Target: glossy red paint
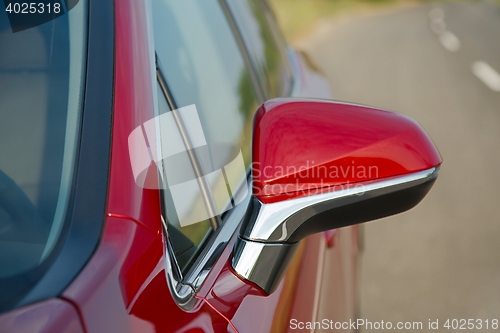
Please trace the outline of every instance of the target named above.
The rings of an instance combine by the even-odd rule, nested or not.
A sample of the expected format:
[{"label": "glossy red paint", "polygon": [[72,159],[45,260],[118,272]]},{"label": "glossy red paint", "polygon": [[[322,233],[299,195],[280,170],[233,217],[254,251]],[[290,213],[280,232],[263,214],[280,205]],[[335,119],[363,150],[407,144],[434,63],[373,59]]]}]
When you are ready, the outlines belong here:
[{"label": "glossy red paint", "polygon": [[331,229],[333,230],[328,230],[324,232],[324,235],[326,243],[328,248],[331,248],[335,246],[335,241],[337,234],[338,230],[336,229]]},{"label": "glossy red paint", "polygon": [[[112,154],[108,203],[108,212],[114,214],[130,217],[150,230],[159,235],[161,224],[157,223],[160,215],[160,198],[159,191],[144,189],[135,183],[131,165],[128,147],[128,137],[134,129],[155,116],[154,111],[153,86],[155,79],[152,75],[151,70],[155,65],[150,56],[151,46],[148,41],[147,20],[147,10],[146,5],[136,1],[127,0],[115,2],[115,16],[116,24],[115,45],[115,75],[112,146]],[[152,175],[156,174],[152,166],[149,171]]]},{"label": "glossy red paint", "polygon": [[63,297],[78,305],[89,332],[132,332],[137,333],[160,332],[173,332],[189,328],[205,331],[225,331],[229,323],[201,300],[195,306],[196,312],[187,313],[180,309],[172,299],[165,277],[162,238],[159,239],[137,222],[129,219],[109,217],[106,222],[106,227],[101,244],[98,250],[84,270],[65,292]]},{"label": "glossy red paint", "polygon": [[[0,328],[8,327],[4,320],[30,317],[21,327],[23,332],[146,332],[284,332],[290,330],[289,323],[290,318],[306,321],[315,321],[323,310],[328,318],[333,311],[340,320],[353,318],[350,312],[341,318],[346,298],[329,297],[331,302],[326,306],[321,306],[320,291],[328,289],[329,283],[341,291],[345,285],[355,286],[355,271],[350,267],[356,263],[357,251],[352,242],[342,242],[358,231],[354,226],[326,234],[326,240],[341,239],[332,249],[325,248],[325,237],[320,234],[312,235],[303,241],[277,290],[271,295],[264,295],[260,289],[236,276],[231,269],[230,261],[237,230],[196,295],[198,301],[190,312],[182,311],[173,300],[165,276],[165,241],[161,228],[160,194],[158,190],[143,189],[135,183],[129,159],[128,136],[135,128],[154,117],[153,97],[154,83],[148,34],[147,2],[132,0],[115,1],[116,16],[114,101],[111,164],[106,220],[99,246],[86,266],[58,300],[50,300],[11,312],[0,318]],[[297,94],[328,98],[329,87],[321,76],[307,67],[302,57],[297,58],[299,73],[297,80],[301,84]],[[331,268],[323,267],[328,250],[332,255]],[[266,103],[259,113],[261,117],[265,115],[270,104]],[[149,181],[153,181],[156,172],[152,164]],[[36,322],[38,326],[34,330],[30,325]],[[341,279],[331,278],[335,275],[342,275]],[[52,320],[42,323],[40,318]]]},{"label": "glossy red paint", "polygon": [[[147,3],[133,0],[121,0],[115,2],[116,16],[115,77],[112,146],[107,215],[104,232],[99,247],[85,268],[64,293],[63,297],[76,305],[89,332],[169,332],[228,331],[228,322],[202,300],[197,302],[191,314],[181,310],[174,301],[168,287],[164,270],[165,256],[165,247],[161,223],[160,194],[158,190],[145,189],[135,183],[131,167],[128,146],[128,135],[138,126],[154,117],[153,86],[154,80],[148,40]],[[149,181],[154,181],[158,171],[151,165]]]},{"label": "glossy red paint", "polygon": [[35,332],[40,333],[50,333],[54,332],[65,333],[83,333],[85,332],[77,312],[75,308],[69,303],[60,299],[52,299],[17,309],[0,316],[0,326],[3,333]]},{"label": "glossy red paint", "polygon": [[[232,272],[230,262],[236,234],[223,252],[196,296],[198,300],[191,312],[182,311],[173,300],[165,278],[164,265],[165,246],[160,221],[160,198],[158,190],[143,189],[135,183],[130,165],[127,140],[132,130],[154,116],[152,100],[152,81],[149,64],[145,11],[144,3],[133,0],[116,2],[116,64],[114,120],[108,207],[108,214],[102,239],[98,249],[84,270],[62,296],[76,305],[89,332],[226,332],[236,331],[241,333],[258,331],[283,332],[289,330],[289,317],[304,321],[314,321],[320,309],[318,289],[328,272],[322,269],[325,247],[324,237],[319,234],[310,237],[304,241],[276,292],[271,295],[263,295],[260,289],[240,279]],[[343,270],[342,262],[336,261],[336,270]],[[350,271],[345,271],[346,276],[351,276]]]},{"label": "glossy red paint", "polygon": [[352,184],[401,175],[424,170],[440,165],[442,161],[440,155],[429,137],[418,123],[409,117],[396,113],[368,107],[322,100],[291,99],[274,99],[263,104],[257,112],[254,123],[253,167],[253,192],[263,203],[270,203],[307,195],[346,188]]},{"label": "glossy red paint", "polygon": [[313,321],[318,310],[319,292],[318,284],[322,278],[323,252],[325,248],[325,243],[322,239],[321,234],[315,234],[303,241],[283,279],[275,291],[269,295],[264,293],[259,287],[239,278],[233,271],[230,262],[232,250],[237,235],[235,235],[222,254],[218,262],[211,272],[198,294],[202,296],[214,308],[225,317],[229,319],[239,333],[268,332],[287,332],[290,327],[290,318],[294,318],[300,321]]}]

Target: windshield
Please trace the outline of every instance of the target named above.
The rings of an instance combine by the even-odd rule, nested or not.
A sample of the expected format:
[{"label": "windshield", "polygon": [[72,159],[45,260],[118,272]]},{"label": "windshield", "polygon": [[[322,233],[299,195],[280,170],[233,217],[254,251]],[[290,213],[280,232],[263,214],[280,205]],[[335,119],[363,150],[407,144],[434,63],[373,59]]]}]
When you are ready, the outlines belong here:
[{"label": "windshield", "polygon": [[0,11],[0,281],[1,293],[15,293],[10,287],[24,282],[31,275],[48,264],[65,229],[66,214],[72,185],[73,172],[78,139],[86,54],[86,1],[80,1],[69,12],[45,23],[19,32],[13,32],[6,11]]}]

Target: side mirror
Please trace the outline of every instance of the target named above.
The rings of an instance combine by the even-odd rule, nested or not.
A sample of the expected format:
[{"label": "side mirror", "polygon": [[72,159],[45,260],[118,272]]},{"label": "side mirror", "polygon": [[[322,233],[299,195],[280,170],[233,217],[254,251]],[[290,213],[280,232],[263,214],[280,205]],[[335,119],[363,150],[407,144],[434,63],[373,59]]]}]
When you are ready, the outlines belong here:
[{"label": "side mirror", "polygon": [[232,267],[239,276],[256,284],[268,293],[272,293],[279,283],[300,241],[310,234],[360,223],[396,214],[410,209],[419,203],[431,188],[437,176],[442,159],[432,141],[419,124],[407,116],[374,108],[322,100],[294,99],[279,98],[268,101],[259,108],[254,119],[253,156],[252,174],[253,180],[252,212],[242,227],[232,260]]}]

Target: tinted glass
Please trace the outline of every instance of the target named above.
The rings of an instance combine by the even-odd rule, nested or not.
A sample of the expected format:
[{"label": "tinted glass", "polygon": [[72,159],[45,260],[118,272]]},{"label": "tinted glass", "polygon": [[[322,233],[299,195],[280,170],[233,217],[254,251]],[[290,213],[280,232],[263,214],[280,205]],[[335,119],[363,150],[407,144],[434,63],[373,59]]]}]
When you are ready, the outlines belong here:
[{"label": "tinted glass", "polygon": [[78,139],[86,48],[86,1],[81,1],[70,12],[44,24],[16,33],[12,33],[5,10],[0,13],[0,227],[0,282],[3,296],[7,293],[15,293],[16,288],[23,288],[22,283],[29,283],[32,272],[38,272],[50,261],[52,253],[62,234],[72,183],[74,162]]},{"label": "tinted glass", "polygon": [[274,22],[274,18],[269,8],[259,0],[226,0],[227,3],[234,17],[250,56],[252,63],[259,77],[260,84],[264,87],[264,92],[268,98],[277,97],[287,95],[291,84],[291,73],[288,66],[287,61],[285,45]]},{"label": "tinted glass", "polygon": [[[250,164],[252,119],[253,115],[259,104],[254,97],[254,91],[241,53],[224,12],[216,0],[193,1],[153,0],[155,44],[159,65],[177,108],[189,107],[180,113],[191,115],[185,120],[188,127],[199,121],[200,127],[189,134],[193,142],[201,142],[196,150],[206,179],[206,183],[215,210],[218,216],[232,207],[241,200],[235,197],[238,185],[245,180],[245,171]],[[166,213],[169,225],[171,239],[178,230],[193,243],[191,244],[173,239],[175,253],[185,253],[187,248],[198,247],[211,229],[211,223],[206,219],[199,223],[199,218],[186,217],[206,210],[207,203],[201,195],[187,195],[188,177],[184,183],[172,180],[182,178],[176,175],[188,167],[167,167],[173,163],[166,162],[166,177],[169,182],[166,194]],[[232,161],[238,161],[238,156],[242,156],[241,165],[235,168],[227,165]],[[169,108],[160,91],[160,110]],[[178,189],[185,189],[182,202],[176,200]],[[193,180],[188,184],[193,189],[202,185]],[[182,219],[189,219],[191,224],[183,226]],[[179,260],[184,269],[186,260]],[[167,126],[162,126],[165,132]],[[175,183],[176,187],[170,186]]]}]

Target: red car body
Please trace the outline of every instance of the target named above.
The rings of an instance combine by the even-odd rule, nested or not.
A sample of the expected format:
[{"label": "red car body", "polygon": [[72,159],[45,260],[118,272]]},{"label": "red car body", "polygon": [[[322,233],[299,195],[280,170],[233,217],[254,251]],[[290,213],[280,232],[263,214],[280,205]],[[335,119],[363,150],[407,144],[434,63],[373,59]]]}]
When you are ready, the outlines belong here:
[{"label": "red car body", "polygon": [[[1,332],[141,332],[286,332],[306,328],[305,324],[326,318],[334,322],[347,322],[356,318],[359,250],[360,245],[359,226],[331,230],[309,236],[300,245],[276,290],[269,295],[254,284],[238,276],[232,268],[231,260],[238,233],[236,229],[194,297],[193,305],[187,311],[176,304],[166,279],[165,264],[168,251],[161,221],[162,212],[160,190],[140,188],[135,182],[130,163],[128,136],[134,129],[155,116],[153,96],[154,66],[148,30],[151,24],[146,2],[131,0],[115,1],[114,76],[111,151],[105,222],[98,246],[85,266],[59,296],[23,306],[0,315]],[[296,96],[331,98],[328,84],[318,73],[311,69],[300,53],[291,52],[290,56],[295,68]],[[396,166],[401,174],[419,171],[441,164],[438,153],[427,159]],[[291,143],[289,152],[302,150]],[[426,149],[433,145],[429,142],[419,142]],[[316,151],[317,159],[329,151]],[[254,156],[265,156],[264,152],[254,152]],[[349,109],[344,114],[348,121]],[[152,171],[150,177],[157,177]]]}]

